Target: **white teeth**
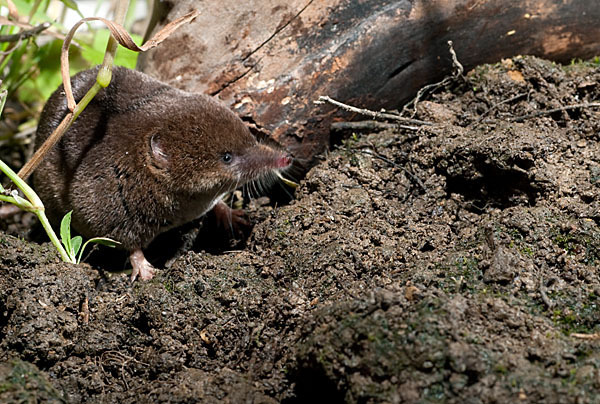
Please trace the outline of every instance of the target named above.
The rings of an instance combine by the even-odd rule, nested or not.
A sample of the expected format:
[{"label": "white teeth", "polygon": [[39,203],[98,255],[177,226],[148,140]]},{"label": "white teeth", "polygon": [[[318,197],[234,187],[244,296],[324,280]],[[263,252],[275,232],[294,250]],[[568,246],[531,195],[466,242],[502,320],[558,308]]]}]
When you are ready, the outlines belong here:
[{"label": "white teeth", "polygon": [[293,188],[296,188],[300,185],[296,183],[283,177],[279,171],[274,171],[275,175],[283,182],[287,185]]}]

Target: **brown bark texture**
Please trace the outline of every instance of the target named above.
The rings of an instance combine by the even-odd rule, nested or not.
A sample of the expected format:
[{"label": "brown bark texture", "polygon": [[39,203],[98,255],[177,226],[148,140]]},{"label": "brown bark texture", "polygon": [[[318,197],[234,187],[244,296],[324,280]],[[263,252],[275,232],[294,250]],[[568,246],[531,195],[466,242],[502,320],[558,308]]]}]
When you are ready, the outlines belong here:
[{"label": "brown bark texture", "polygon": [[157,1],[159,13],[154,31],[194,8],[202,12],[196,20],[178,30],[159,47],[141,56],[139,67],[144,72],[182,89],[208,93],[220,98],[246,120],[290,149],[300,158],[308,160],[328,145],[331,122],[339,118],[350,119],[349,114],[327,105],[313,103],[322,94],[344,102],[371,109],[400,107],[424,85],[437,81],[450,73],[452,66],[447,41],[452,40],[459,60],[467,70],[479,64],[493,62],[519,54],[535,55],[560,62],[567,62],[574,58],[587,58],[600,53],[600,8],[595,0],[428,0],[263,0],[243,2],[230,0],[193,0]]}]

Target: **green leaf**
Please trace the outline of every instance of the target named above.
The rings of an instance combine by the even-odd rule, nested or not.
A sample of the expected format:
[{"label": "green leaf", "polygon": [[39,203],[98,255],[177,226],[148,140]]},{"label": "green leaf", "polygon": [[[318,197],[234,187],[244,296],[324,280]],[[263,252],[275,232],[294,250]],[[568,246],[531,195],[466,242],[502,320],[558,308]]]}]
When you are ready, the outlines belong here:
[{"label": "green leaf", "polygon": [[[17,91],[18,99],[25,103],[38,103],[42,100],[48,99],[53,92],[62,84],[62,79],[60,69],[60,54],[62,45],[62,41],[58,40],[53,40],[39,47],[35,53],[33,58],[38,70],[32,77],[21,85]],[[90,64],[80,56],[80,49],[76,47],[72,47],[70,54],[70,76],[82,70],[89,68]]]},{"label": "green leaf", "polygon": [[121,245],[121,243],[115,240],[109,238],[103,237],[97,237],[88,240],[87,243],[94,243],[104,245],[113,248],[119,245]]},{"label": "green leaf", "polygon": [[72,257],[72,253],[71,236],[70,238],[71,230],[70,232],[72,210],[63,217],[61,222],[60,229],[61,240],[66,249],[68,254]]},{"label": "green leaf", "polygon": [[76,236],[71,239],[72,252],[72,256],[75,257],[79,251],[82,243],[82,237],[80,236]]},{"label": "green leaf", "polygon": [[81,250],[77,259],[77,263],[80,263],[83,253],[86,247],[89,243],[94,243],[104,245],[113,248],[121,244],[120,242],[104,237],[95,237],[97,238],[92,238],[87,241],[86,242],[81,249]]},{"label": "green leaf", "polygon": [[78,7],[75,1],[71,0],[60,0],[65,6],[74,10],[79,11]]},{"label": "green leaf", "polygon": [[66,7],[72,9],[76,11],[77,13],[82,19],[85,18],[84,16],[79,9],[76,2],[73,0],[60,0]]}]

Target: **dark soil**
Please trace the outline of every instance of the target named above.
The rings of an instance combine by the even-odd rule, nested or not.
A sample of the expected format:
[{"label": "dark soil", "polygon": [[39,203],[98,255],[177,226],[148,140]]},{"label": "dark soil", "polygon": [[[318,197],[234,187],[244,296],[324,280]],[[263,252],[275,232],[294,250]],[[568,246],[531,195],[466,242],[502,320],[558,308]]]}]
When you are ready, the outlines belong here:
[{"label": "dark soil", "polygon": [[147,402],[270,403],[342,402],[355,403],[536,403],[540,402],[591,403],[600,401],[599,303],[600,299],[600,110],[586,106],[517,120],[538,111],[600,100],[600,68],[590,63],[565,67],[527,56],[477,68],[464,80],[418,104],[418,118],[436,123],[419,129],[349,136],[304,178],[291,204],[276,208],[255,203],[250,215],[257,224],[242,250],[203,252],[201,242],[150,282],[129,283],[127,276],[100,271],[86,264],[77,266],[61,264],[52,248],[3,234],[0,241],[0,402],[66,402],[143,403]]}]

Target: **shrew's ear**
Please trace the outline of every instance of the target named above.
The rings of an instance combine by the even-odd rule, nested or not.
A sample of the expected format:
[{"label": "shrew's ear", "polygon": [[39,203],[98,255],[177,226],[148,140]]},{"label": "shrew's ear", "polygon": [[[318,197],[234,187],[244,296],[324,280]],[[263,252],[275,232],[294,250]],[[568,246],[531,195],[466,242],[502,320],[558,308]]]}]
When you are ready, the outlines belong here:
[{"label": "shrew's ear", "polygon": [[151,161],[154,166],[159,169],[167,169],[170,164],[169,157],[165,150],[162,146],[160,136],[159,134],[153,134],[150,138]]}]

